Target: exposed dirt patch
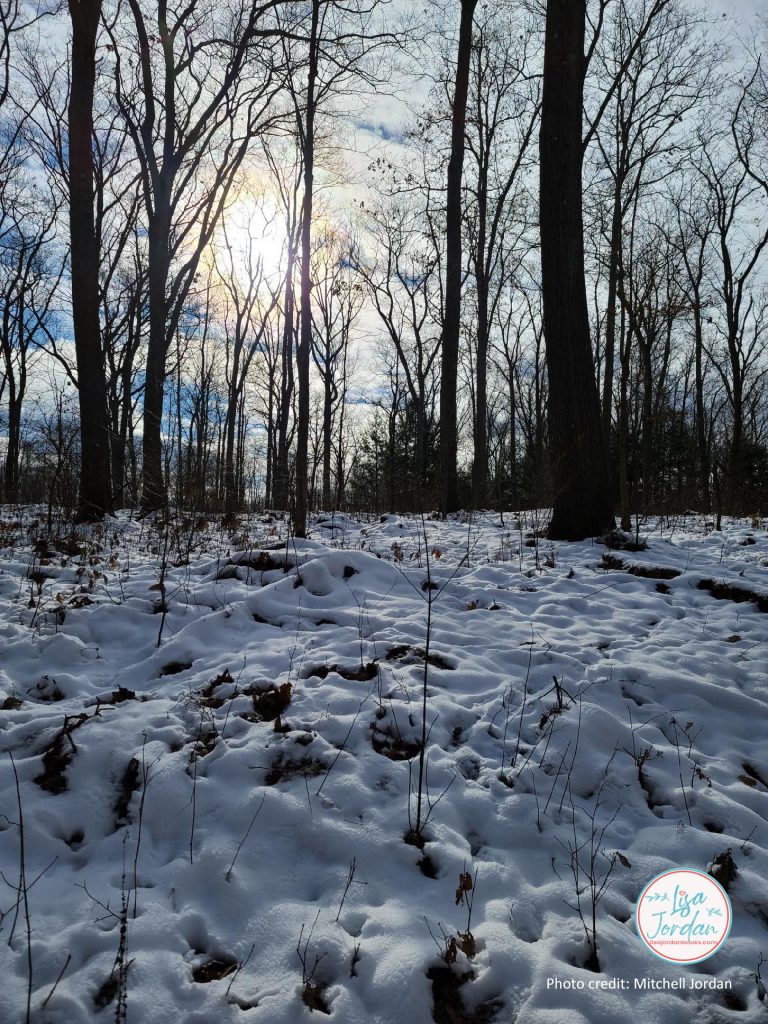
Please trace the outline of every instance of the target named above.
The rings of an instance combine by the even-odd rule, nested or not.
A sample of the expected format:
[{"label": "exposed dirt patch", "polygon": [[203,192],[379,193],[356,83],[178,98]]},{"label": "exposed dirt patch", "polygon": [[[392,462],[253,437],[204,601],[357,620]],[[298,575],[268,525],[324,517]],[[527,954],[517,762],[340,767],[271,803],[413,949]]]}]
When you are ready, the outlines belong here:
[{"label": "exposed dirt patch", "polygon": [[755,768],[750,764],[745,762],[742,766],[745,774],[757,783],[761,784],[764,788],[768,789],[768,782],[765,777]]},{"label": "exposed dirt patch", "polygon": [[430,666],[440,669],[454,670],[455,666],[450,663],[440,655],[432,652],[427,655],[423,648],[403,644],[391,648],[384,657],[388,661],[398,660],[404,664],[414,664],[427,662]]},{"label": "exposed dirt patch", "polygon": [[216,692],[220,686],[233,683],[234,681],[227,667],[222,673],[203,687],[197,694],[196,701],[199,706],[217,709],[223,706],[228,699],[233,699],[236,694],[233,694],[227,697],[218,695]]},{"label": "exposed dirt patch", "polygon": [[490,1024],[503,1007],[503,1003],[497,1000],[488,1001],[479,1006],[473,1011],[466,1010],[461,996],[461,988],[474,978],[474,972],[468,971],[460,974],[454,971],[448,966],[436,966],[429,969],[427,976],[432,985],[433,1007],[433,1019],[436,1024]]},{"label": "exposed dirt patch", "polygon": [[201,731],[196,738],[194,744],[190,758],[190,765],[192,765],[197,758],[204,758],[214,750],[218,742],[219,738],[218,734],[213,728],[205,731]]},{"label": "exposed dirt patch", "polygon": [[324,680],[332,671],[349,681],[369,681],[377,677],[378,669],[378,663],[375,659],[365,664],[354,667],[336,665],[326,666],[318,666],[307,670],[305,677],[308,678],[314,676]]},{"label": "exposed dirt patch", "polygon": [[172,661],[163,666],[160,671],[160,676],[166,676],[178,674],[191,668],[192,662]]},{"label": "exposed dirt patch", "polygon": [[283,781],[289,780],[298,776],[302,776],[306,779],[323,774],[327,771],[327,765],[323,762],[315,759],[309,755],[297,759],[282,752],[271,766],[265,778],[265,785],[271,786]]},{"label": "exposed dirt patch", "polygon": [[638,565],[626,562],[617,556],[609,554],[603,554],[600,567],[604,569],[624,571],[636,577],[655,580],[672,580],[683,574],[678,570],[670,567]]},{"label": "exposed dirt patch", "polygon": [[131,700],[137,699],[135,691],[119,686],[118,688],[111,693],[109,703],[116,704]]},{"label": "exposed dirt patch", "polygon": [[729,848],[724,851],[713,858],[712,865],[708,872],[728,893],[732,884],[738,875],[738,868],[732,856],[732,850]]},{"label": "exposed dirt patch", "polygon": [[266,550],[259,551],[231,558],[217,573],[217,580],[223,580],[237,577],[237,568],[249,569],[258,572],[262,572],[274,570],[280,570],[285,572],[291,567],[283,554],[282,558],[272,554]]},{"label": "exposed dirt patch", "polygon": [[78,750],[71,734],[87,722],[98,716],[98,709],[93,716],[89,716],[85,713],[73,716],[65,716],[63,726],[55,735],[43,752],[43,771],[32,780],[41,788],[52,794],[59,794],[66,791],[68,787],[66,771],[73,757]]},{"label": "exposed dirt patch", "polygon": [[421,746],[419,742],[403,738],[393,723],[389,722],[382,727],[379,722],[375,721],[370,724],[372,746],[375,751],[393,761],[410,760],[420,752]]},{"label": "exposed dirt patch", "polygon": [[309,1008],[311,1012],[316,1011],[330,1016],[331,1011],[325,998],[324,993],[327,988],[326,984],[322,982],[316,982],[307,981],[304,986],[302,993],[302,1002]]},{"label": "exposed dirt patch", "polygon": [[279,685],[269,684],[262,686],[252,685],[249,690],[255,715],[259,721],[276,721],[290,704],[293,691],[293,687],[289,681]]},{"label": "exposed dirt patch", "polygon": [[114,804],[115,824],[116,829],[128,823],[130,802],[133,794],[140,788],[139,773],[140,768],[139,761],[135,758],[131,758],[119,782],[118,795]]},{"label": "exposed dirt patch", "polygon": [[226,956],[221,956],[218,958],[212,958],[195,968],[192,973],[193,980],[198,983],[209,983],[221,980],[229,976],[236,970],[238,965],[236,959]]},{"label": "exposed dirt patch", "polygon": [[118,975],[115,973],[108,977],[94,994],[93,999],[94,1006],[97,1011],[104,1009],[112,1003],[117,995],[118,985]]},{"label": "exposed dirt patch", "polygon": [[728,1010],[739,1012],[744,1012],[748,1010],[748,1004],[739,994],[726,990],[723,994],[723,1004]]},{"label": "exposed dirt patch", "polygon": [[608,547],[615,550],[641,551],[646,550],[648,546],[646,542],[620,530],[614,529],[601,538],[604,544]]},{"label": "exposed dirt patch", "polygon": [[[429,854],[425,854],[417,865],[423,874],[427,877],[434,880],[438,878],[437,871],[437,867]],[[422,852],[426,844],[426,840],[423,833],[411,829],[404,835],[404,842],[408,845],[414,846]]]},{"label": "exposed dirt patch", "polygon": [[709,592],[713,597],[723,600],[729,600],[739,603],[753,603],[760,612],[768,613],[768,595],[758,593],[747,588],[719,582],[709,579],[702,579],[697,585],[697,589]]}]

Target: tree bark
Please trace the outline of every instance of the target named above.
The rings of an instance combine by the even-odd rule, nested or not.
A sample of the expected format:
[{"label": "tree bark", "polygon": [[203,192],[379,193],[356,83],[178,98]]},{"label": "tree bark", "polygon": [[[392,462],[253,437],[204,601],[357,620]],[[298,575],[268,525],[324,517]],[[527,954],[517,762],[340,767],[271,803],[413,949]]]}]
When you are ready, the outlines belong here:
[{"label": "tree bark", "polygon": [[481,255],[476,268],[476,280],[478,309],[477,332],[476,400],[472,483],[473,505],[477,510],[485,506],[487,498],[488,458],[488,430],[487,373],[489,330],[489,282],[485,267],[486,241],[487,189],[484,182],[479,190],[479,216],[480,226],[478,244],[478,251]]},{"label": "tree bark", "polygon": [[169,243],[171,221],[170,212],[170,187],[167,181],[163,181],[156,196],[154,215],[149,224],[148,267],[149,333],[145,378],[142,456],[142,507],[146,512],[160,509],[167,503],[167,497],[162,467],[162,425],[164,389],[168,346],[167,325],[168,306],[166,292],[170,264]]},{"label": "tree bark", "polygon": [[96,40],[102,5],[100,0],[68,0],[72,27],[71,85],[68,115],[68,133],[72,308],[80,411],[81,458],[78,514],[83,519],[101,518],[112,509],[109,423],[106,393],[106,381],[100,337],[99,251],[96,238],[94,208],[93,111],[96,71]]},{"label": "tree bark", "polygon": [[462,209],[461,191],[465,148],[465,135],[473,21],[477,0],[461,0],[461,16],[453,101],[451,151],[447,174],[446,219],[446,284],[442,347],[440,398],[440,503],[443,516],[458,510],[458,489],[457,456],[458,449],[457,406],[458,365],[461,309],[462,257],[461,231]]},{"label": "tree bark", "polygon": [[310,407],[309,379],[312,332],[311,289],[311,238],[313,203],[314,133],[319,49],[318,36],[320,0],[312,0],[312,15],[310,35],[307,98],[303,145],[304,191],[302,214],[301,238],[300,323],[300,334],[297,349],[298,407],[295,489],[294,531],[296,536],[301,538],[306,536],[308,503],[308,451]]},{"label": "tree bark", "polygon": [[540,132],[540,215],[543,307],[549,383],[549,428],[554,467],[554,508],[548,534],[554,539],[577,540],[602,533],[613,526],[613,514],[590,335],[585,281],[582,200],[582,119],[585,60],[584,54],[585,0],[547,0],[542,116]]}]

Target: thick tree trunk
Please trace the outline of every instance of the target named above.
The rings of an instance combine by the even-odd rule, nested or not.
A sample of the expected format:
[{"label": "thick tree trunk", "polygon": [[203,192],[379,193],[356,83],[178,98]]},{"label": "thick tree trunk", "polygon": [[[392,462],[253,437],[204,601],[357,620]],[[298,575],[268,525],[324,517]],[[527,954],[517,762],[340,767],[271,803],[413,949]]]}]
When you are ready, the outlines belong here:
[{"label": "thick tree trunk", "polygon": [[296,452],[294,530],[296,537],[306,537],[308,504],[308,455],[310,404],[309,382],[312,335],[311,291],[311,243],[313,202],[314,130],[319,49],[318,35],[320,0],[312,0],[312,12],[310,36],[307,101],[304,130],[303,160],[304,174],[304,192],[302,212],[301,241],[300,334],[297,350],[298,401],[297,445]]},{"label": "thick tree trunk", "polygon": [[477,277],[478,309],[477,340],[476,399],[472,485],[473,505],[476,509],[484,507],[487,500],[488,456],[487,368],[489,327],[488,322],[488,283],[486,275],[483,271]]},{"label": "thick tree trunk", "polygon": [[518,507],[518,477],[517,454],[517,411],[514,381],[514,367],[510,360],[508,367],[509,412],[510,417],[509,432],[509,460],[508,458],[510,480],[509,497],[511,508],[514,512]]},{"label": "thick tree trunk", "polygon": [[9,396],[7,414],[7,445],[4,472],[4,498],[6,503],[14,503],[19,500],[18,486],[19,482],[19,466],[21,423],[22,399],[11,390]]},{"label": "thick tree trunk", "polygon": [[238,485],[236,469],[236,454],[235,449],[238,401],[236,396],[232,394],[225,418],[224,435],[224,513],[233,513],[238,510],[240,489]]},{"label": "thick tree trunk", "polygon": [[479,509],[485,505],[487,497],[488,453],[487,420],[487,371],[489,328],[489,276],[486,270],[487,251],[488,181],[487,161],[483,161],[479,169],[477,204],[478,208],[478,233],[475,266],[477,297],[477,345],[474,443],[472,481],[472,503],[474,508]]},{"label": "thick tree trunk", "polygon": [[71,84],[68,116],[68,132],[72,307],[80,410],[81,462],[79,493],[79,517],[87,519],[103,517],[112,507],[111,489],[110,438],[106,391],[106,380],[100,340],[99,295],[99,258],[94,219],[93,110],[96,70],[96,39],[101,11],[101,0],[69,0],[72,29]]},{"label": "thick tree trunk", "polygon": [[622,306],[622,318],[620,340],[620,377],[617,442],[619,489],[620,523],[623,530],[631,530],[629,478],[629,400],[630,350],[631,342],[626,331],[625,312]]},{"label": "thick tree trunk", "polygon": [[286,511],[289,503],[289,423],[294,385],[293,366],[293,358],[295,319],[295,299],[293,281],[295,266],[295,252],[293,244],[289,243],[287,258],[283,342],[281,356],[281,386],[277,416],[277,431],[276,452],[272,501],[275,508]]},{"label": "thick tree trunk", "polygon": [[551,538],[575,540],[597,535],[612,527],[613,515],[590,335],[585,282],[582,201],[582,116],[585,63],[584,54],[585,0],[547,0],[542,116],[540,134],[540,215],[544,324],[549,380],[549,431],[554,464],[554,508],[549,530]]},{"label": "thick tree trunk", "polygon": [[270,370],[267,427],[265,493],[265,508],[273,507],[274,452],[275,425],[274,420],[274,372]]},{"label": "thick tree trunk", "polygon": [[461,192],[465,146],[466,115],[471,54],[473,21],[477,0],[461,0],[461,14],[453,102],[451,151],[447,175],[446,218],[446,272],[440,395],[440,503],[443,516],[458,509],[457,453],[458,449],[457,406],[458,364],[461,309],[462,256],[461,232],[462,210]]}]

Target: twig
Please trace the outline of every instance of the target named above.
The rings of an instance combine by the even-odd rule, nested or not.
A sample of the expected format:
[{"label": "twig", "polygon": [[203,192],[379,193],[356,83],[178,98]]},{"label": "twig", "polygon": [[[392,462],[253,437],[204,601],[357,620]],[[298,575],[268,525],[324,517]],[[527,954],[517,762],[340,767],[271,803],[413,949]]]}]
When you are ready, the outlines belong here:
[{"label": "twig", "polygon": [[241,970],[245,968],[250,960],[255,948],[255,943],[252,945],[248,955],[243,963],[238,965],[237,969],[233,974],[225,994],[225,998],[229,1002],[230,991]]},{"label": "twig", "polygon": [[67,968],[73,955],[70,952],[53,986],[41,1006],[41,1009],[45,1009],[49,1001],[53,995]]},{"label": "twig", "polygon": [[232,872],[240,852],[247,839],[262,808],[266,797],[266,789],[260,803],[252,818],[248,827],[238,846],[225,876],[225,880],[229,883]]},{"label": "twig", "polygon": [[[24,822],[19,779],[14,758],[12,752],[8,751],[14,776],[19,819],[19,890],[23,904],[27,939],[27,970],[28,976],[25,1024],[30,1024],[33,977],[33,964],[31,946],[31,927],[28,894],[28,889],[26,881],[25,842]],[[17,912],[9,941],[10,945],[18,915],[18,904]]]},{"label": "twig", "polygon": [[354,857],[350,860],[350,864],[344,890],[341,899],[338,911],[336,916],[335,921],[338,922],[347,895],[355,876],[356,866],[356,857]]}]

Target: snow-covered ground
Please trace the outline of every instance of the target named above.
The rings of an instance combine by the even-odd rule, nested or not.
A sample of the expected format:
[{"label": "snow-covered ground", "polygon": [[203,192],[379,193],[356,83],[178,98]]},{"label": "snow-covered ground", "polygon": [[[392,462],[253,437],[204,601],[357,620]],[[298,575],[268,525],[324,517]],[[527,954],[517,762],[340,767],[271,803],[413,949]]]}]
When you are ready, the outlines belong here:
[{"label": "snow-covered ground", "polygon": [[[653,1024],[766,1020],[768,1003],[757,977],[761,952],[768,957],[768,538],[765,522],[727,521],[721,534],[696,515],[640,524],[646,550],[613,550],[599,543],[554,544],[534,536],[544,516],[487,514],[445,522],[405,517],[315,516],[308,541],[291,541],[281,517],[245,516],[230,529],[192,517],[165,527],[120,516],[97,529],[60,527],[49,540],[42,520],[0,509],[0,1021],[25,1021],[31,964],[31,1021],[61,1024],[125,1019],[132,1024],[290,1024],[329,1016],[339,1024],[416,1024],[495,1021],[538,1024],[613,1024],[628,1017]],[[729,849],[738,870],[728,885],[735,915],[730,938],[715,956],[688,969],[667,964],[647,951],[634,931],[634,902],[649,879],[669,867],[707,868]],[[635,990],[634,979],[681,979],[721,986]],[[426,666],[427,739],[421,811],[416,807]],[[590,963],[592,848],[597,891],[597,964]]]}]

